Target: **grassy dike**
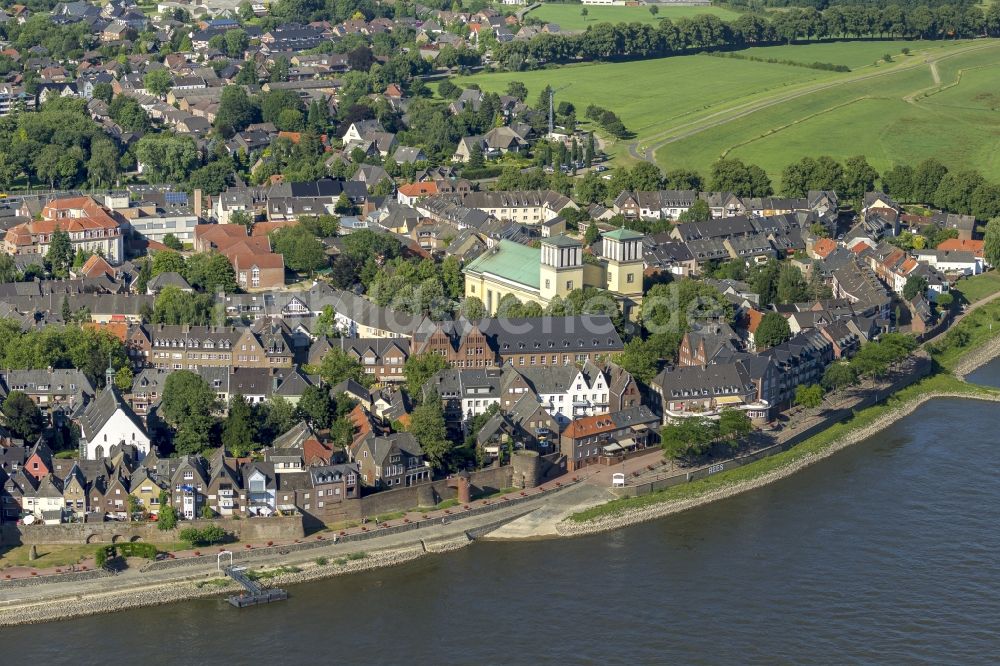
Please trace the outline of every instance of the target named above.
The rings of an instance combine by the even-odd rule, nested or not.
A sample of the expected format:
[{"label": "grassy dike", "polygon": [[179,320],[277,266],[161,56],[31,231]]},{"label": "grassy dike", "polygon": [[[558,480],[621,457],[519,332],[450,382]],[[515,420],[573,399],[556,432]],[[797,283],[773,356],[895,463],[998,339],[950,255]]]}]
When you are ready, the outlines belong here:
[{"label": "grassy dike", "polygon": [[883,403],[857,412],[850,420],[838,423],[788,450],[735,469],[638,497],[616,499],[571,515],[564,531],[567,535],[610,529],[671,513],[750,489],[785,476],[846,446],[868,437],[910,412],[928,399],[936,397],[966,397],[1000,401],[1000,390],[966,383],[949,374],[938,373],[898,392]]}]

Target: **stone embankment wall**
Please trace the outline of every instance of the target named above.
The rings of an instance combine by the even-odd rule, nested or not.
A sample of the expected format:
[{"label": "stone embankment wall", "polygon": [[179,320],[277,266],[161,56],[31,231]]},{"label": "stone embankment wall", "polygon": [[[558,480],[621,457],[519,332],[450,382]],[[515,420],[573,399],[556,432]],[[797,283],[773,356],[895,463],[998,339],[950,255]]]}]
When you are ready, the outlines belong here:
[{"label": "stone embankment wall", "polygon": [[780,443],[743,455],[670,476],[613,490],[620,497],[629,497],[640,496],[707,477],[714,474],[744,466],[750,463],[789,449],[805,440],[850,417],[854,412],[871,406],[880,400],[918,381],[930,373],[932,365],[928,359],[922,359],[914,367],[912,371],[888,386],[881,387],[877,394],[868,395],[849,407],[827,413],[825,417],[808,427],[797,430]]},{"label": "stone embankment wall", "polygon": [[[392,490],[381,491],[362,497],[360,501],[358,517],[365,516],[370,517],[382,514],[408,510],[418,507],[431,507],[442,501],[455,498],[457,494],[456,488],[449,486],[450,479],[442,479],[430,483]],[[511,486],[512,470],[510,466],[502,466],[475,471],[470,474],[473,495],[480,493],[488,494]]]},{"label": "stone embankment wall", "polygon": [[[170,603],[184,600],[237,593],[242,589],[232,581],[224,585],[204,584],[211,579],[222,583],[217,574],[205,575],[202,581],[184,581],[123,592],[119,591],[96,595],[87,595],[82,598],[66,598],[57,603],[41,603],[25,608],[0,609],[0,627],[60,620],[80,616],[121,611],[133,608]],[[300,571],[284,573],[268,579],[263,583],[268,587],[281,587],[329,577],[401,564],[422,556],[426,552],[421,545],[366,554],[363,558],[345,561],[332,559],[325,565],[311,563]]]},{"label": "stone embankment wall", "polygon": [[302,516],[277,516],[268,518],[201,520],[181,521],[174,530],[159,530],[155,522],[140,523],[118,522],[88,523],[72,523],[56,525],[21,525],[6,523],[0,526],[0,542],[4,545],[47,544],[116,543],[135,541],[160,542],[179,541],[179,531],[189,527],[201,528],[216,524],[241,541],[250,542],[291,540],[304,537]]},{"label": "stone embankment wall", "polygon": [[1000,337],[994,337],[973,350],[966,353],[956,365],[953,370],[953,374],[960,378],[964,379],[967,375],[996,358],[1000,355]]},{"label": "stone embankment wall", "polygon": [[985,394],[975,395],[946,392],[937,392],[923,395],[886,413],[876,420],[864,427],[851,431],[821,451],[807,455],[789,464],[753,479],[737,483],[688,499],[677,501],[670,501],[629,509],[587,522],[564,521],[556,527],[561,536],[575,536],[614,530],[634,524],[666,516],[755,489],[791,475],[807,466],[824,459],[845,448],[870,438],[911,413],[930,399],[953,397],[965,399],[978,399],[1000,403],[1000,396]]}]

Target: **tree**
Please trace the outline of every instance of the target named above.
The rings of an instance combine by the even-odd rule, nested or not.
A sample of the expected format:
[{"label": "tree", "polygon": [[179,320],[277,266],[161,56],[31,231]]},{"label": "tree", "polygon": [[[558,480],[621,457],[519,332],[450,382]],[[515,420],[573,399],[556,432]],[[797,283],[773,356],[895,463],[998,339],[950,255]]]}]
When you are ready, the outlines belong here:
[{"label": "tree", "polygon": [[62,230],[59,224],[57,223],[51,237],[46,258],[52,267],[53,274],[58,277],[68,277],[69,269],[72,263],[74,255],[69,235],[66,231]]},{"label": "tree", "polygon": [[159,494],[159,508],[157,514],[157,526],[159,530],[165,531],[170,530],[175,528],[178,521],[176,509],[172,506],[167,490],[162,490]]},{"label": "tree", "polygon": [[13,390],[7,396],[3,403],[2,410],[5,422],[9,430],[16,436],[22,439],[30,445],[34,443],[41,433],[44,426],[44,421],[41,412],[33,400],[20,390]]},{"label": "tree", "polygon": [[799,268],[789,263],[781,264],[777,286],[777,301],[784,304],[802,302],[808,300],[810,294],[808,286],[805,281]]},{"label": "tree", "polygon": [[167,133],[150,133],[142,137],[134,146],[135,159],[148,171],[148,178],[153,181],[166,182],[172,181],[185,182],[198,163],[198,150],[193,138],[189,136],[179,136]]},{"label": "tree", "polygon": [[837,390],[853,384],[857,381],[857,377],[854,368],[849,364],[845,362],[839,362],[827,366],[821,381],[822,386],[828,390]]},{"label": "tree", "polygon": [[247,402],[243,395],[237,393],[231,397],[227,416],[223,423],[222,438],[222,444],[225,450],[234,456],[243,457],[255,450],[257,446],[257,431],[256,422],[251,407]]},{"label": "tree", "polygon": [[623,351],[615,357],[615,362],[643,383],[648,384],[656,375],[659,369],[657,359],[649,350],[645,342],[639,338],[634,338],[625,344]]},{"label": "tree", "polygon": [[446,460],[453,447],[453,443],[449,441],[440,398],[434,393],[412,412],[409,432],[414,435],[431,465],[435,469],[439,470],[445,467]]},{"label": "tree", "polygon": [[844,164],[843,191],[845,197],[855,201],[861,201],[865,193],[874,190],[875,183],[879,176],[878,172],[870,166],[864,156],[854,156],[846,160]]},{"label": "tree", "polygon": [[952,294],[948,292],[944,292],[937,295],[935,303],[941,311],[947,311],[954,302],[954,298]]},{"label": "tree", "polygon": [[[189,284],[202,290],[209,294],[215,294],[219,292],[232,293],[236,291],[237,287],[234,269],[224,254],[213,252],[198,253],[189,257],[183,266],[182,274]],[[157,257],[163,253],[157,253]]]},{"label": "tree", "polygon": [[713,165],[710,184],[710,188],[714,191],[732,192],[738,196],[745,197],[757,197],[770,196],[773,192],[771,183],[763,169],[756,165],[747,165],[738,159],[720,159]]},{"label": "tree", "polygon": [[224,33],[225,47],[226,53],[229,57],[242,60],[244,52],[248,46],[250,41],[248,35],[244,30],[238,28],[229,30]]},{"label": "tree", "polygon": [[721,410],[719,421],[719,435],[724,438],[735,440],[746,436],[751,432],[753,427],[751,420],[745,411],[729,408]]},{"label": "tree", "polygon": [[719,433],[719,424],[703,417],[693,416],[679,419],[677,422],[668,424],[661,429],[661,444],[667,456],[676,459],[698,456],[707,452]]},{"label": "tree", "polygon": [[263,424],[259,435],[261,440],[267,442],[286,432],[294,426],[297,421],[294,405],[279,395],[272,395],[268,402],[259,407],[259,421]]},{"label": "tree", "polygon": [[251,100],[242,86],[232,85],[223,88],[217,113],[215,118],[214,125],[217,129],[228,128],[225,132],[239,132],[255,121],[258,115],[258,110]]},{"label": "tree", "polygon": [[813,384],[809,385],[801,384],[796,387],[794,404],[809,408],[815,408],[821,405],[824,399],[824,392],[823,387],[819,384]]},{"label": "tree", "polygon": [[892,196],[898,201],[911,201],[916,200],[914,193],[914,183],[916,176],[914,168],[909,165],[896,165],[882,175],[882,186],[884,191]]},{"label": "tree", "polygon": [[123,392],[129,391],[132,387],[134,379],[134,374],[130,366],[124,365],[115,373],[114,382],[116,388]]},{"label": "tree", "polygon": [[316,270],[324,266],[328,261],[322,243],[306,228],[300,225],[295,225],[278,229],[271,234],[272,245],[275,252],[283,255],[287,266],[293,270],[311,274]]},{"label": "tree", "polygon": [[917,294],[922,294],[927,290],[928,282],[925,277],[917,275],[912,276],[908,277],[903,290],[903,297],[907,300],[912,300]]},{"label": "tree", "polygon": [[791,333],[788,321],[780,314],[776,312],[768,312],[762,319],[754,335],[754,339],[755,345],[759,350],[769,348],[780,344],[790,339]]},{"label": "tree", "polygon": [[679,215],[678,220],[683,223],[694,222],[702,222],[710,220],[712,216],[710,207],[706,201],[699,198],[686,210]]},{"label": "tree", "polygon": [[366,387],[371,386],[374,377],[364,372],[364,368],[347,353],[339,349],[332,349],[323,357],[318,373],[325,383],[332,386],[349,379],[356,381]]},{"label": "tree", "polygon": [[447,368],[448,364],[443,356],[432,353],[423,353],[425,354],[411,355],[404,364],[404,374],[406,378],[407,389],[412,396],[421,396],[424,383],[439,371]]},{"label": "tree", "polygon": [[523,102],[527,99],[528,93],[527,87],[520,81],[513,80],[508,83],[506,90],[506,94],[516,98]]},{"label": "tree", "polygon": [[163,240],[163,244],[172,250],[178,251],[178,252],[183,250],[183,245],[179,239],[173,233],[169,233],[164,236]]},{"label": "tree", "polygon": [[469,159],[468,161],[469,169],[474,170],[482,169],[485,164],[485,158],[482,146],[478,141],[475,141],[472,146],[469,153]]},{"label": "tree", "polygon": [[933,203],[935,193],[949,171],[940,161],[929,157],[917,166],[912,180],[912,200],[928,204]]},{"label": "tree", "polygon": [[148,72],[144,77],[143,83],[146,90],[152,95],[159,97],[165,96],[170,89],[172,84],[170,72],[166,69],[156,69]]},{"label": "tree", "polygon": [[209,447],[212,427],[216,421],[212,415],[216,408],[216,397],[210,386],[197,374],[188,370],[175,370],[168,375],[165,381],[161,402],[161,413],[167,423],[175,430],[174,447],[178,454],[195,454]]},{"label": "tree", "polygon": [[158,251],[153,257],[151,268],[151,272],[152,278],[165,272],[175,272],[180,274],[184,273],[186,265],[183,257],[177,251]]},{"label": "tree", "polygon": [[697,172],[683,169],[677,169],[667,172],[664,176],[664,187],[668,189],[681,190],[693,190],[698,191],[702,189],[703,185],[703,181],[701,177]]},{"label": "tree", "polygon": [[485,306],[478,297],[472,296],[464,298],[461,308],[461,315],[466,319],[470,321],[478,321],[486,316]]},{"label": "tree", "polygon": [[984,239],[984,256],[987,262],[993,266],[1000,266],[1000,218],[993,218],[987,224]]},{"label": "tree", "polygon": [[327,388],[316,386],[308,386],[304,391],[296,407],[299,413],[311,426],[321,429],[329,428],[333,419],[334,403]]}]

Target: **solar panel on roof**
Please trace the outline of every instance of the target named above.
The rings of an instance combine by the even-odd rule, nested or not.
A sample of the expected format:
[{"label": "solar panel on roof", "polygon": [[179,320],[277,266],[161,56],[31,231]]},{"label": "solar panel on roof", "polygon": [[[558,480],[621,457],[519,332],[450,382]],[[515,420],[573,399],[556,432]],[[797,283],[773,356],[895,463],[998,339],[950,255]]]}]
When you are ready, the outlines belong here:
[{"label": "solar panel on roof", "polygon": [[164,193],[166,203],[171,204],[186,204],[188,201],[188,196],[186,192],[175,192],[169,191]]}]

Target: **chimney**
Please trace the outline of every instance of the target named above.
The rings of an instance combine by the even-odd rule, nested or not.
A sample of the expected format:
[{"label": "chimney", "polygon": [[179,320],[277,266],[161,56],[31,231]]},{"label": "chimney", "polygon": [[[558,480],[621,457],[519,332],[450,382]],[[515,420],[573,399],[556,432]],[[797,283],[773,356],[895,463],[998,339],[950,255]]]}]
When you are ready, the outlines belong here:
[{"label": "chimney", "polygon": [[200,188],[196,188],[193,193],[194,198],[193,209],[194,215],[200,219],[202,216],[202,191]]}]

